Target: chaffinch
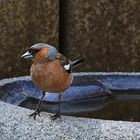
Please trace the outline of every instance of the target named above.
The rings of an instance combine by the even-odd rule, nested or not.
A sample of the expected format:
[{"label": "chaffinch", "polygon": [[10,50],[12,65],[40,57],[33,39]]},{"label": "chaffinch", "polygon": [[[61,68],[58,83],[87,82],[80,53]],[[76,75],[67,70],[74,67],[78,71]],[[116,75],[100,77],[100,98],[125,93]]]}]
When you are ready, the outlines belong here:
[{"label": "chaffinch", "polygon": [[78,59],[72,62],[69,60],[63,55],[58,52],[56,48],[50,45],[43,43],[39,43],[32,46],[31,47],[26,53],[21,56],[21,58],[30,59],[32,59],[33,63],[31,66],[30,70],[30,74],[33,82],[40,90],[42,95],[41,99],[39,101],[35,110],[30,116],[33,116],[35,120],[36,119],[36,115],[40,115],[40,107],[41,101],[42,101],[46,91],[48,92],[52,92],[59,93],[59,100],[58,98],[59,105],[59,109],[57,113],[51,117],[53,121],[59,117],[59,119],[61,114],[60,111],[60,100],[62,96],[62,95],[67,88],[69,88],[73,80],[72,69],[74,67],[84,61],[83,59]]}]

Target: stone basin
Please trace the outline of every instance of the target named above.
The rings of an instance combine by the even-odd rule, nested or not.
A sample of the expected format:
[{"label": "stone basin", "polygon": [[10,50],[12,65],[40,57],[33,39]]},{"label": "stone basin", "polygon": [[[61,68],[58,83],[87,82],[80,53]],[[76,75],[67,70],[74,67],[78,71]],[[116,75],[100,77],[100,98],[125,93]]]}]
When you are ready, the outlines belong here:
[{"label": "stone basin", "polygon": [[[113,120],[136,121],[140,121],[140,73],[74,73],[74,80],[70,88],[65,91],[61,100],[61,113],[67,115],[82,117],[94,118],[103,119]],[[31,79],[28,75],[24,77],[21,77],[9,79],[1,80],[0,91],[0,99],[5,102],[19,106],[31,109],[35,109],[36,106],[40,97],[40,92],[38,88],[33,84]],[[41,110],[47,112],[57,112],[58,106],[58,93],[47,93],[46,91],[46,96],[44,97],[43,104],[41,107]],[[97,79],[98,81],[94,80]],[[110,95],[109,90],[111,93]]]},{"label": "stone basin", "polygon": [[[36,121],[28,116],[34,111],[29,109],[34,109],[40,97],[39,90],[33,84],[29,76],[14,78],[0,80],[0,135],[0,139],[5,140],[12,140],[19,139],[17,140],[30,139],[44,140],[63,139],[71,139],[73,140],[78,139],[82,140],[87,139],[96,140],[94,139],[108,140],[112,139],[117,140],[117,139],[126,140],[132,139],[139,140],[140,138],[140,103],[140,95],[140,73],[74,73],[74,81],[71,87],[65,92],[63,97],[61,101],[61,110],[63,115],[61,120],[51,121],[49,117],[51,114],[46,112],[56,112],[58,106],[57,98],[58,94],[47,93],[44,99],[42,109],[43,111]],[[95,76],[105,87],[100,85],[99,83],[94,80]],[[112,91],[112,95],[108,94],[108,90]],[[72,115],[77,117],[71,117]]]}]

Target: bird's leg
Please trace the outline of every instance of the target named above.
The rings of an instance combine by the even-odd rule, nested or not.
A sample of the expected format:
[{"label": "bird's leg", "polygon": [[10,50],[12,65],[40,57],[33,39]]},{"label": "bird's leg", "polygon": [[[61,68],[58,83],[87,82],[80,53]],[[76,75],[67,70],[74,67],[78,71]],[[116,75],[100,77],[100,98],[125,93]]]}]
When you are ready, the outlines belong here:
[{"label": "bird's leg", "polygon": [[60,110],[61,112],[60,107],[60,102],[62,95],[62,93],[60,93],[58,99],[58,106],[59,104],[58,108],[59,106],[58,111],[55,115],[51,116],[52,121],[53,120],[56,120],[57,118],[61,118],[61,114]]},{"label": "bird's leg", "polygon": [[40,109],[40,105],[45,95],[45,92],[42,92],[42,96],[39,101],[34,112],[29,116],[33,117],[36,121],[36,115],[39,115],[40,117],[40,111],[41,113]]}]

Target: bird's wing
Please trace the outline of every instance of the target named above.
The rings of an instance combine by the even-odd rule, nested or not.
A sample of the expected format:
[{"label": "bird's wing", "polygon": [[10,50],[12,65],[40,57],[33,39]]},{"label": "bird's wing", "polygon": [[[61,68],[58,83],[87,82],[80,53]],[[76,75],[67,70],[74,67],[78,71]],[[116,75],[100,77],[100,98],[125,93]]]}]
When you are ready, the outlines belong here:
[{"label": "bird's wing", "polygon": [[71,73],[71,64],[69,60],[63,55],[62,54],[60,55],[56,58],[60,60],[61,67],[62,66],[66,72]]}]

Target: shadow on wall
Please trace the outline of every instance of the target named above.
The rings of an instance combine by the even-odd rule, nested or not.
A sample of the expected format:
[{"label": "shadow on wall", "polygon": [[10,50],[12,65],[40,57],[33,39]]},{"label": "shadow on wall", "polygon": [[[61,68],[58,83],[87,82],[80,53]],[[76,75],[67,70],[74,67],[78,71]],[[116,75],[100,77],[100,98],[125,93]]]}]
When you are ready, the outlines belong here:
[{"label": "shadow on wall", "polygon": [[140,1],[136,0],[131,1],[127,1],[117,0],[118,1],[108,0],[103,1],[93,0],[94,1],[88,0],[84,1],[80,0],[76,1],[72,0],[67,1],[63,0],[60,0],[60,43],[62,47],[62,51],[69,57],[74,56],[87,58],[87,61],[83,68],[82,66],[82,71],[140,71],[140,64],[139,66],[140,60],[140,34],[139,32],[140,28],[139,24],[140,14],[139,16],[140,9],[139,4],[140,6]]},{"label": "shadow on wall", "polygon": [[0,45],[1,49],[0,56],[0,78],[12,77],[29,74],[29,62],[21,62],[19,58],[22,53],[26,51],[30,46],[38,42],[45,42],[58,47],[59,43],[59,50],[63,53],[69,58],[86,58],[87,61],[80,67],[74,71],[140,71],[140,46],[140,36],[139,32],[140,28],[139,23],[140,1],[136,0],[130,1],[124,1],[120,0],[116,1],[109,0],[103,1],[94,0],[94,1],[89,0],[85,1],[80,0],[76,1],[72,0],[67,1],[65,0],[53,0],[55,1],[47,0],[45,1],[41,0],[37,0],[35,4],[33,0],[28,1],[26,0],[21,1],[13,0],[8,0],[0,2]]}]

